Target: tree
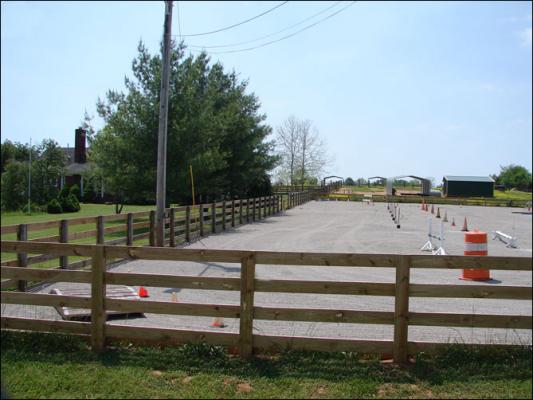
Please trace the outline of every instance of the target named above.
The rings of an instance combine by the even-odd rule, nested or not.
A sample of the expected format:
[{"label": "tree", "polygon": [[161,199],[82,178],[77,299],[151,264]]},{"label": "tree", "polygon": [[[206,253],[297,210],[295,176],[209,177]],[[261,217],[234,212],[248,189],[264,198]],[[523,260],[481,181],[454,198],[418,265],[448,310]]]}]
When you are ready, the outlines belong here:
[{"label": "tree", "polygon": [[527,189],[531,190],[532,184],[532,174],[525,167],[513,164],[506,166],[500,166],[501,169],[499,175],[497,175],[495,180],[497,184],[504,185],[506,189],[516,188],[518,189],[527,190]]},{"label": "tree", "polygon": [[366,179],[361,177],[356,180],[356,182],[358,186],[362,186],[367,184],[367,180]]},{"label": "tree", "polygon": [[[167,201],[191,202],[191,187],[189,167],[193,169],[196,193],[205,199],[226,196],[245,196],[257,189],[256,182],[269,178],[266,173],[274,167],[277,158],[271,154],[273,145],[265,140],[271,130],[264,122],[266,116],[259,114],[259,103],[255,95],[246,93],[247,82],[239,82],[236,72],[226,73],[220,63],[210,64],[210,59],[205,53],[184,58],[182,45],[172,43],[171,48],[167,145]],[[95,172],[104,178],[106,191],[112,194],[116,202],[155,203],[158,121],[161,59],[159,55],[151,56],[141,42],[132,65],[134,79],[125,78],[126,93],[108,91],[105,100],[98,100],[97,112],[104,120],[106,126],[92,140],[90,158],[96,165]]]},{"label": "tree", "polygon": [[301,184],[303,189],[304,182],[311,177],[316,178],[323,174],[328,163],[325,145],[319,136],[318,130],[313,127],[310,120],[301,120],[293,116],[289,116],[277,130],[277,134],[276,141],[278,153],[281,159],[281,170],[278,176],[288,176],[290,185]]},{"label": "tree", "polygon": [[32,155],[33,160],[32,165],[32,189],[31,198],[38,204],[46,204],[52,199],[56,197],[58,190],[57,186],[58,178],[63,174],[66,163],[66,157],[64,152],[54,140],[50,139],[44,139]]},{"label": "tree", "polygon": [[347,177],[344,181],[344,184],[347,186],[355,186],[355,182],[354,181],[351,177]]},{"label": "tree", "polygon": [[[57,195],[57,182],[64,169],[66,160],[64,153],[57,143],[50,139],[45,139],[39,145],[31,147],[32,162],[31,169],[31,201],[39,205],[44,205]],[[30,147],[19,143],[12,143],[6,140],[2,145],[2,207],[6,209],[15,210],[28,203],[28,167]]]},{"label": "tree", "polygon": [[18,161],[12,161],[6,164],[5,171],[1,177],[1,209],[8,211],[16,210],[24,206],[28,202],[27,193],[28,164]]},{"label": "tree", "polygon": [[300,122],[296,117],[291,115],[277,129],[277,134],[276,143],[278,151],[278,155],[280,156],[282,161],[281,170],[281,175],[285,175],[288,179],[289,185],[293,186],[295,182],[295,169],[297,168],[298,162],[300,143],[300,128],[299,126]]}]

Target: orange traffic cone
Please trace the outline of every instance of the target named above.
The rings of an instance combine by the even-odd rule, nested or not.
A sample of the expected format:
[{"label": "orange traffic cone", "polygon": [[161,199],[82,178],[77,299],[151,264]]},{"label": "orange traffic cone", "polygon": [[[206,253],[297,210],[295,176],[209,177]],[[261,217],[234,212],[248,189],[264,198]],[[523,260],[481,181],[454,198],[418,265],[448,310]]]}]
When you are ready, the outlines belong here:
[{"label": "orange traffic cone", "polygon": [[443,222],[448,222],[447,213],[447,212],[445,209],[445,213],[444,217]]},{"label": "orange traffic cone", "polygon": [[138,293],[139,297],[143,298],[148,297],[149,297],[147,290],[142,286],[140,286],[139,289]]},{"label": "orange traffic cone", "polygon": [[452,216],[452,221],[451,226],[454,226],[455,228],[456,225],[453,217]]},{"label": "orange traffic cone", "polygon": [[428,212],[429,210],[429,206],[426,202],[425,207],[425,211]]},{"label": "orange traffic cone", "polygon": [[461,231],[468,231],[467,222],[467,218],[465,217],[463,225]]},{"label": "orange traffic cone", "polygon": [[438,207],[437,210],[436,218],[441,218],[440,213],[440,207]]},{"label": "orange traffic cone", "polygon": [[424,211],[425,210],[424,203],[425,205],[424,201],[424,199],[421,204],[421,210]]},{"label": "orange traffic cone", "polygon": [[215,327],[222,328],[226,326],[224,323],[223,318],[221,317],[214,317],[212,323],[211,322],[211,327]]},{"label": "orange traffic cone", "polygon": [[434,213],[434,206],[432,203],[431,212],[433,215]]}]

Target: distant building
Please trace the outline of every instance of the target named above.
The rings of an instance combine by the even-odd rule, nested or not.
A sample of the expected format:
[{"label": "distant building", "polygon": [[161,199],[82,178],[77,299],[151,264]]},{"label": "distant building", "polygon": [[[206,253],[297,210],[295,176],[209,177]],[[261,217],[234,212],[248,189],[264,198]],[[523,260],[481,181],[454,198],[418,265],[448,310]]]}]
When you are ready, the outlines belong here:
[{"label": "distant building", "polygon": [[[73,148],[67,147],[62,149],[67,159],[65,173],[60,177],[59,184],[61,189],[65,186],[70,187],[76,184],[80,189],[80,194],[84,196],[84,187],[87,182],[87,177],[91,164],[87,160],[86,131],[81,128],[75,129],[75,147]],[[105,195],[103,181],[102,181],[98,189],[97,198],[104,199]]]},{"label": "distant building", "polygon": [[494,191],[495,181],[491,178],[487,176],[443,176],[442,197],[494,197]]}]

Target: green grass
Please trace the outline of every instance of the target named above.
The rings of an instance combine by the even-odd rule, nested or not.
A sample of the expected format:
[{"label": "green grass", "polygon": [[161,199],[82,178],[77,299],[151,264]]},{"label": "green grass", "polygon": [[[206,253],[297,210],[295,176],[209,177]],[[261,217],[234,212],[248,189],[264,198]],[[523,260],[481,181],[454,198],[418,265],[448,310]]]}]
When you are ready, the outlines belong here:
[{"label": "green grass", "polygon": [[359,356],[354,353],[340,353],[324,354],[308,352],[286,352],[278,355],[259,357],[247,362],[228,355],[224,349],[205,345],[187,345],[162,349],[155,347],[115,346],[99,356],[92,353],[84,341],[74,336],[3,331],[1,338],[1,360],[2,384],[11,398],[377,398],[531,398],[532,347],[509,350],[489,349],[479,350],[466,348],[458,345],[434,356],[418,355],[414,364],[404,368],[381,362],[377,358]]},{"label": "green grass", "polygon": [[531,201],[532,199],[532,193],[530,192],[514,191],[514,190],[502,192],[502,191],[495,190],[494,195],[496,199],[516,200],[520,200]]},{"label": "green grass", "polygon": [[[70,219],[102,215],[110,215],[115,214],[115,206],[102,204],[88,204],[82,203],[80,212],[74,213],[50,214],[40,212],[34,213],[27,215],[21,212],[9,212],[1,214],[1,222],[2,226],[21,224],[24,223],[29,224],[38,222],[53,221],[57,221],[63,219]],[[41,237],[48,237],[58,235],[58,228],[49,228],[38,230],[29,230],[28,235],[29,240]],[[125,205],[121,213],[135,212],[153,210],[155,206],[149,205]],[[88,223],[69,226],[69,233],[86,231],[96,229],[95,223]],[[31,264],[35,268],[48,268],[58,266],[58,260],[56,259],[36,264]],[[106,234],[103,240],[113,240],[121,237],[125,237],[125,231]],[[73,240],[71,243],[80,244],[95,244],[95,237]],[[11,260],[16,258],[15,254],[2,253],[0,259],[3,261]],[[16,233],[10,233],[1,235],[2,240],[16,240]],[[124,224],[124,221],[107,221],[103,224],[107,227],[119,224]],[[86,257],[69,257],[69,263],[86,259]],[[135,242],[135,245],[140,245],[148,243],[148,239],[143,239]],[[134,234],[146,232],[148,228],[136,229]],[[135,223],[149,220],[146,218],[133,220]]]},{"label": "green grass", "polygon": [[[37,212],[27,215],[20,211],[14,212],[1,212],[1,226],[21,224],[26,224],[40,222],[79,218],[84,217],[115,214],[115,205],[80,203],[81,208],[79,212],[73,213],[51,214],[43,212]],[[140,206],[136,205],[125,205],[122,211],[123,215],[125,213],[153,210],[155,209],[155,205],[144,205]]]}]

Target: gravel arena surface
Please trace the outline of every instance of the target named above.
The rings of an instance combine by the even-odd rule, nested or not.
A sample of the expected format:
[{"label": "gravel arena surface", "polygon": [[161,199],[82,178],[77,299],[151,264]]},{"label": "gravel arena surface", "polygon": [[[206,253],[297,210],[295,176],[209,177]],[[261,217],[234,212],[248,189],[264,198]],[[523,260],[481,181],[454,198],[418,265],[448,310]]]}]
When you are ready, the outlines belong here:
[{"label": "gravel arena surface", "polygon": [[[400,204],[400,229],[394,224],[385,203],[313,201],[263,220],[233,228],[180,247],[199,249],[217,249],[352,253],[429,254],[419,250],[428,239],[428,220],[432,219],[434,233],[439,234],[440,220],[428,212],[423,212],[418,204]],[[532,256],[532,216],[520,208],[465,206],[446,206],[439,209],[442,217],[446,211],[449,222],[444,224],[444,247],[448,255],[462,255],[464,250],[464,234],[461,229],[465,216],[470,230],[478,229],[488,233],[488,251],[490,256]],[[389,340],[393,339],[393,325],[297,322],[254,320],[254,333],[318,337]],[[390,311],[394,311],[394,297],[275,293],[257,292],[255,296],[255,305],[268,306]],[[395,282],[394,270],[390,268],[308,267],[273,266],[259,264],[256,268],[257,279],[331,280],[336,281]],[[409,326],[409,341],[477,343],[509,343],[532,344],[531,330],[433,327]],[[531,301],[481,299],[427,298],[410,298],[410,312],[429,312],[517,315],[532,315]],[[240,277],[240,264],[157,261],[136,260],[120,263],[112,267],[112,271],[123,272],[225,277]],[[491,271],[491,280],[487,282],[474,282],[459,280],[462,270],[412,269],[411,283],[463,285],[490,285],[532,286],[532,271]],[[109,324],[221,331],[239,333],[239,319],[224,319],[225,328],[211,328],[212,317],[177,316],[146,313],[144,317],[109,320]],[[178,302],[186,303],[239,304],[240,296],[237,291],[223,291],[146,287],[150,296],[145,301],[171,301],[172,292],[176,292]],[[18,316],[47,319],[62,319],[53,307],[2,304],[2,316]],[[492,239],[492,232],[498,230],[517,238],[518,248],[509,248],[501,241]],[[54,283],[38,289],[42,293],[48,293],[53,288],[75,288],[89,285],[68,283]],[[457,226],[450,226],[453,218]]]}]

